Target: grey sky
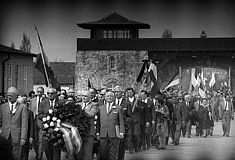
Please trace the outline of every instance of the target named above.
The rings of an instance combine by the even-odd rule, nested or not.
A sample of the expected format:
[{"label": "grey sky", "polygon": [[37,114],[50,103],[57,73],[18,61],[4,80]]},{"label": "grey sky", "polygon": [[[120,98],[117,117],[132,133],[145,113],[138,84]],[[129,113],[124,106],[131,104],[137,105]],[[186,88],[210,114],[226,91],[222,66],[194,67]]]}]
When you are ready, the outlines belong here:
[{"label": "grey sky", "polygon": [[92,21],[100,19],[108,15],[113,12],[116,12],[132,20],[148,23],[151,25],[150,30],[140,30],[140,37],[145,38],[160,38],[164,29],[168,28],[172,30],[173,34],[173,37],[179,38],[194,37],[198,37],[203,29],[209,37],[235,37],[235,20],[234,7],[230,3],[204,2],[196,3],[176,2],[174,3],[170,2],[164,3],[149,1],[134,1],[124,2],[108,1],[100,3],[92,1],[85,2],[81,1],[68,3],[56,3],[55,1],[48,3],[9,3],[2,8],[1,27],[0,31],[1,35],[0,43],[5,45],[10,46],[11,42],[15,43],[16,48],[19,48],[22,38],[23,32],[25,32],[30,38],[32,46],[32,52],[36,53],[40,52],[36,35],[34,28],[34,24],[37,25],[45,51],[51,62],[52,61],[60,59],[66,61],[75,61],[76,49],[76,38],[89,38],[89,32],[76,26],[77,23]]}]

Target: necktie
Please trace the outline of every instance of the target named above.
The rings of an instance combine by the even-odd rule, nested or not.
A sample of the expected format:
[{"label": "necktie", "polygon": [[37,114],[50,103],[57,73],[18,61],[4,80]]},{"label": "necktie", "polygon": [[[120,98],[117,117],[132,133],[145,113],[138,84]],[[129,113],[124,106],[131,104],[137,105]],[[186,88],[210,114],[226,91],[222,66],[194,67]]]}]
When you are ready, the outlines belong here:
[{"label": "necktie", "polygon": [[51,108],[54,108],[53,101],[51,101]]},{"label": "necktie", "polygon": [[120,105],[120,99],[118,99],[118,105]]},{"label": "necktie", "polygon": [[36,115],[38,115],[38,109],[40,104],[40,100],[41,98],[39,96],[37,105],[36,110]]},{"label": "necktie", "polygon": [[109,113],[110,109],[110,103],[107,103],[107,115]]},{"label": "necktie", "polygon": [[12,104],[10,112],[12,114],[14,106],[13,104]]},{"label": "necktie", "polygon": [[87,109],[86,108],[86,103],[84,103],[83,110]]}]

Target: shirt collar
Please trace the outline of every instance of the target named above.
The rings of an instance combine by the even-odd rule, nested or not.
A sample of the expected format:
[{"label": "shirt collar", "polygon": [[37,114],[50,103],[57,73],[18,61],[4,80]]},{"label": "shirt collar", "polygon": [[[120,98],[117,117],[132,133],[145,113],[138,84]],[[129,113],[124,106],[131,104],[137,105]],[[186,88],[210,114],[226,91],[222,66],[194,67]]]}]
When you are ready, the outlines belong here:
[{"label": "shirt collar", "polygon": [[9,100],[9,104],[10,108],[13,104],[14,109],[16,107],[16,103],[18,102],[16,102],[12,104]]},{"label": "shirt collar", "polygon": [[129,101],[132,102],[134,101],[134,97],[129,97]]},{"label": "shirt collar", "polygon": [[[118,99],[116,97],[116,103],[117,105],[120,105],[122,101],[123,98],[121,97],[122,98]],[[118,100],[119,100],[119,104],[118,104]]]}]

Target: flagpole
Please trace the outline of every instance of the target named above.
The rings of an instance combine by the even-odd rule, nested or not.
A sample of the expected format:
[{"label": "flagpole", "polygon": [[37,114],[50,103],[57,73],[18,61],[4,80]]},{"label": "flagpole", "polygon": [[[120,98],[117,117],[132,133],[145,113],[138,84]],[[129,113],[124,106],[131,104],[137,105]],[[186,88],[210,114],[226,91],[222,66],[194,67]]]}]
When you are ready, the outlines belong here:
[{"label": "flagpole", "polygon": [[43,64],[44,69],[46,77],[48,83],[48,87],[50,87],[51,84],[50,83],[47,72],[45,65],[45,61],[43,53],[42,43],[40,38],[38,30],[35,24],[35,29],[37,33],[39,44],[41,51],[41,53]]},{"label": "flagpole", "polygon": [[228,79],[228,83],[229,91],[231,91],[231,67],[229,67]]}]

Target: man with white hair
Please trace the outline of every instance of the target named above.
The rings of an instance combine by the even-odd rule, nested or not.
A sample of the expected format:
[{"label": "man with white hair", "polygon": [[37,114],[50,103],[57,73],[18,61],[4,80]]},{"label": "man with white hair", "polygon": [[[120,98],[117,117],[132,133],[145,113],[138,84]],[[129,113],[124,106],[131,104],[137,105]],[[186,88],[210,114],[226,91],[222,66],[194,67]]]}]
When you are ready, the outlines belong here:
[{"label": "man with white hair", "polygon": [[118,160],[119,148],[119,137],[120,139],[124,138],[125,129],[124,124],[123,116],[122,114],[121,107],[115,103],[115,94],[111,91],[107,91],[105,95],[105,99],[106,103],[103,105],[99,107],[99,115],[100,113],[99,120],[99,126],[98,131],[100,138],[100,155],[101,160]]},{"label": "man with white hair", "polygon": [[90,129],[87,135],[83,137],[82,138],[83,141],[82,148],[78,155],[78,159],[81,160],[92,160],[93,158],[92,152],[93,148],[94,140],[96,133],[95,122],[94,124],[95,118],[96,113],[97,115],[98,108],[98,104],[94,102],[92,102],[91,97],[92,97],[92,93],[89,91],[83,91],[82,96],[82,101],[81,105],[82,109],[86,112],[90,120]]},{"label": "man with white hair", "polygon": [[17,102],[18,92],[16,88],[14,87],[10,87],[7,92],[7,96],[8,102],[5,103],[0,106],[0,125],[1,135],[8,140],[11,145],[14,158],[16,159],[20,159],[21,153],[21,147],[25,144],[27,136],[28,122],[28,114],[27,105],[23,104]]}]

